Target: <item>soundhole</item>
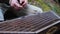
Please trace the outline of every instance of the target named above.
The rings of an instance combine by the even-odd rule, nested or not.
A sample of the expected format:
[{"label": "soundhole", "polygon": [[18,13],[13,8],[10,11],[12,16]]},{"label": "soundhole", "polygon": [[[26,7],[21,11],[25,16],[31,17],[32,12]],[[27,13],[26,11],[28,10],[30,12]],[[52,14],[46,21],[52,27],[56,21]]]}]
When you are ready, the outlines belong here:
[{"label": "soundhole", "polygon": [[[26,13],[22,12],[21,12],[19,17],[16,13],[14,13],[15,10],[11,8],[10,8],[5,12],[4,17],[5,21],[8,20],[9,20],[17,18],[24,16],[26,16]],[[17,10],[17,12],[18,12],[18,11]]]}]

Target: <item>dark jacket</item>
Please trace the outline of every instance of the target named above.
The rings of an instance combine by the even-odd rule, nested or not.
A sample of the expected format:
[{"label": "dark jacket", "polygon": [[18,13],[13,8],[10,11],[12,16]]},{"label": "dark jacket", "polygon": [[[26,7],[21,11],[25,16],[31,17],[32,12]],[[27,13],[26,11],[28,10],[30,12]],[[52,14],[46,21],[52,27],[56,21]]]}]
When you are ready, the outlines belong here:
[{"label": "dark jacket", "polygon": [[9,4],[9,0],[0,0],[0,3],[4,3]]}]

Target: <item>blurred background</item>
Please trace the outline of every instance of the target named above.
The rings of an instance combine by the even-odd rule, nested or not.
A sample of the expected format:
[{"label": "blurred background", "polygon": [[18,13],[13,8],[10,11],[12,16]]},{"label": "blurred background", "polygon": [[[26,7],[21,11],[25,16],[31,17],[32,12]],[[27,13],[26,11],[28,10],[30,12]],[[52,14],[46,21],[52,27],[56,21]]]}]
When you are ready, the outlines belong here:
[{"label": "blurred background", "polygon": [[29,4],[35,5],[36,6],[42,8],[44,12],[46,12],[51,11],[51,10],[55,12],[59,15],[60,15],[60,0],[29,0]]}]

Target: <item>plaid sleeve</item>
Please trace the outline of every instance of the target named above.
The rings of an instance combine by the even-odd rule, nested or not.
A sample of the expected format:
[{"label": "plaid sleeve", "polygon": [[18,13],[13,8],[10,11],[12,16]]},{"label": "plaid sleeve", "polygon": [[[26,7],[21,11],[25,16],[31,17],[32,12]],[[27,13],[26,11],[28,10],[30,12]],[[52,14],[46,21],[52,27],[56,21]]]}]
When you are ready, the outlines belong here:
[{"label": "plaid sleeve", "polygon": [[4,3],[9,4],[9,0],[0,0],[0,3]]}]

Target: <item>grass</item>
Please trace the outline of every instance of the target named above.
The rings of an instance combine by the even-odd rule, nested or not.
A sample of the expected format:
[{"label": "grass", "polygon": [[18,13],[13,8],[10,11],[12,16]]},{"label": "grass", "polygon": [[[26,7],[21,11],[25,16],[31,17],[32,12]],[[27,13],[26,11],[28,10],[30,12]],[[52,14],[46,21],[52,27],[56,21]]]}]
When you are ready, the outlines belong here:
[{"label": "grass", "polygon": [[[38,3],[39,7],[40,7],[44,10],[43,11],[47,12],[45,11],[50,11],[51,9],[46,3],[45,4],[43,0],[34,0],[35,3],[33,5],[37,6]],[[30,4],[34,3],[30,0],[28,0],[32,3]]]},{"label": "grass", "polygon": [[[58,7],[58,5],[52,2],[51,4],[50,0],[48,0],[48,1],[47,0],[29,0],[30,4],[35,5],[35,6],[41,7],[43,10],[45,12],[52,10],[55,12],[60,15],[60,7]],[[51,6],[51,5],[53,5]],[[47,1],[47,2],[46,1]]]}]

